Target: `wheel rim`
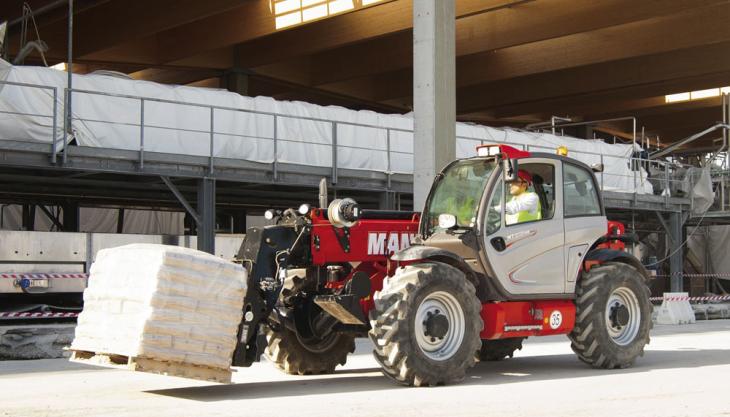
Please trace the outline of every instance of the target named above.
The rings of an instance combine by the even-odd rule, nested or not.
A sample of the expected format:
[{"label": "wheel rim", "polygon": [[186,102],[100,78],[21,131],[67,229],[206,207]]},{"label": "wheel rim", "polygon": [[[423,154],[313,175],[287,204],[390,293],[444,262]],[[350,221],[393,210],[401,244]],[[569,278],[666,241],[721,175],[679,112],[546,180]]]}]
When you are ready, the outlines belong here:
[{"label": "wheel rim", "polygon": [[625,287],[620,287],[613,291],[607,301],[605,318],[606,322],[606,327],[611,338],[617,345],[625,346],[633,342],[639,331],[641,320],[641,313],[638,299],[634,292]]},{"label": "wheel rim", "polygon": [[459,349],[463,341],[465,333],[464,313],[460,304],[453,295],[443,291],[437,291],[426,296],[417,309],[415,320],[415,338],[420,349],[429,359],[440,361],[446,360],[454,356]]}]

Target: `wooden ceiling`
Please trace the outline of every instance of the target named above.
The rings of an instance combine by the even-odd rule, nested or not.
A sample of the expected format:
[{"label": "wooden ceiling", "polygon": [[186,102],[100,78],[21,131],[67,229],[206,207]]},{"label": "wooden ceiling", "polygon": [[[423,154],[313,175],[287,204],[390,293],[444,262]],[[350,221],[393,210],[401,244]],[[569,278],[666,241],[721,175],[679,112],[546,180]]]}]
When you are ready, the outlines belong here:
[{"label": "wooden ceiling", "polygon": [[[456,54],[457,114],[459,119],[494,125],[520,125],[548,119],[554,115],[585,121],[636,115],[649,136],[659,135],[663,143],[673,142],[712,125],[721,118],[720,97],[669,104],[665,103],[664,95],[730,85],[730,0],[456,0]],[[226,75],[235,72],[248,74],[248,94],[387,112],[409,112],[412,106],[412,0],[382,0],[366,6],[367,0],[352,0],[351,11],[277,31],[275,11],[277,0],[76,0],[74,54],[75,72],[109,69],[125,72],[136,78],[168,83],[225,88]],[[66,61],[66,8],[62,5],[36,17],[41,38],[49,45],[49,65]],[[0,1],[0,20],[13,20],[20,16],[22,0]],[[10,27],[10,55],[17,51],[19,24]],[[616,123],[606,126],[608,131],[628,131],[629,124]],[[31,7],[36,10],[57,0],[30,0]],[[712,138],[695,145],[708,146]],[[27,63],[39,62],[36,56]]]}]

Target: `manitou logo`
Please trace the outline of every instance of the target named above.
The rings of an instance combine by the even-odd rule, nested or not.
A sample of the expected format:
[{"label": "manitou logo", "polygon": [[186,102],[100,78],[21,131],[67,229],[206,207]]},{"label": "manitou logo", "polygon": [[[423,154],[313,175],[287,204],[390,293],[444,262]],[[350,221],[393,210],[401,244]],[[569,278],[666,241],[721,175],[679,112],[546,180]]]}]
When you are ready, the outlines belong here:
[{"label": "manitou logo", "polygon": [[415,234],[407,233],[370,232],[368,238],[368,255],[384,255],[394,253],[409,247],[411,242],[415,238]]}]

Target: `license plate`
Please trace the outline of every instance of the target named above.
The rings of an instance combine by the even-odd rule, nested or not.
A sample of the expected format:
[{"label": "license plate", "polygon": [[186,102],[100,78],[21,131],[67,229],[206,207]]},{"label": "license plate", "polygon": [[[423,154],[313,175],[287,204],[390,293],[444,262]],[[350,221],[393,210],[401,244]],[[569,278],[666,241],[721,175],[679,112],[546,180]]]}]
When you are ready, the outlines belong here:
[{"label": "license plate", "polygon": [[49,283],[48,279],[42,278],[33,278],[35,279],[30,279],[29,289],[30,288],[49,288]]}]

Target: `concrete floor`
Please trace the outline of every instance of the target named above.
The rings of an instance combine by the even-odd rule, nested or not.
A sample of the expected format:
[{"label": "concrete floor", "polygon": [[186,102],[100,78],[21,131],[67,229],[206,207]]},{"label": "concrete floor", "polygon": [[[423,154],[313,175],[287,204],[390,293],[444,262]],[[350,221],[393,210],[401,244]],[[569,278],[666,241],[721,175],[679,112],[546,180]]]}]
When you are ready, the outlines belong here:
[{"label": "concrete floor", "polygon": [[330,376],[294,377],[281,374],[266,362],[239,370],[232,385],[221,385],[163,376],[91,367],[70,363],[62,359],[0,362],[0,416],[74,416],[142,417],[221,416],[390,416],[576,416],[713,416],[730,415],[727,386],[730,381],[730,320],[717,320],[682,326],[657,326],[645,356],[631,369],[607,371],[590,369],[575,359],[564,336],[528,340],[523,350],[510,360],[478,364],[462,384],[435,388],[406,388],[394,385],[381,375],[369,353],[369,343],[363,340],[345,368]]}]

